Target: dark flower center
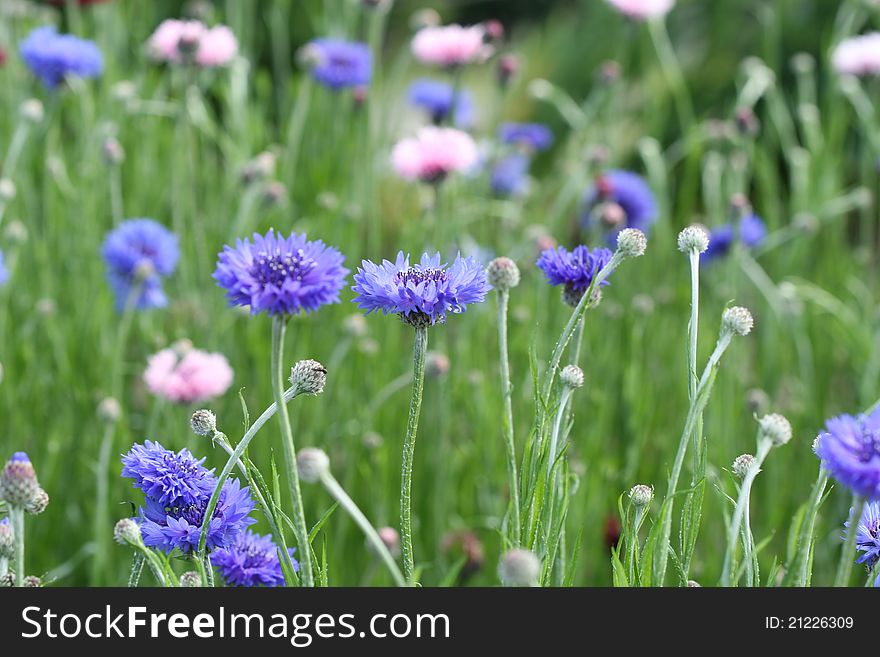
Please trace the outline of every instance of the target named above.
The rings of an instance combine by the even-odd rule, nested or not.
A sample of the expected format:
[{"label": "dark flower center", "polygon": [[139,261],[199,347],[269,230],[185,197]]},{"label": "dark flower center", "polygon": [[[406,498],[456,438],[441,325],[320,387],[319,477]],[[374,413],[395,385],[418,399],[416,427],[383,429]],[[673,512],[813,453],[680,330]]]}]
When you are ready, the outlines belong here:
[{"label": "dark flower center", "polygon": [[[169,513],[175,517],[184,519],[191,525],[200,527],[203,524],[205,508],[208,502],[206,500],[204,504],[192,504],[182,507],[172,507],[168,509]],[[212,513],[212,519],[219,517],[222,513],[219,502]]]},{"label": "dark flower center", "polygon": [[196,462],[189,459],[181,459],[179,456],[166,454],[162,457],[165,468],[169,474],[192,476],[201,478],[201,468]]},{"label": "dark flower center", "polygon": [[300,249],[292,253],[283,253],[277,247],[272,254],[265,250],[257,253],[250,272],[262,285],[270,284],[279,285],[288,280],[302,280],[305,275],[317,266],[316,262],[310,258]]},{"label": "dark flower center", "polygon": [[405,285],[411,282],[417,285],[427,281],[431,281],[438,282],[447,280],[447,274],[443,269],[435,268],[411,267],[405,271],[398,272],[396,276],[397,282]]}]

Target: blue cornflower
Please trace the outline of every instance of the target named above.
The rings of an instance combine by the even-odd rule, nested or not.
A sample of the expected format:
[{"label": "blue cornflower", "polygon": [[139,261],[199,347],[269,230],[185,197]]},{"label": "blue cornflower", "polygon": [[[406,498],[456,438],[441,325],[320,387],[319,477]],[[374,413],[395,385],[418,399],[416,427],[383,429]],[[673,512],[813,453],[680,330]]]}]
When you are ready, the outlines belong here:
[{"label": "blue cornflower", "polygon": [[428,79],[418,79],[409,86],[408,93],[409,102],[413,105],[425,110],[429,115],[433,123],[439,125],[444,122],[452,108],[453,97],[455,93],[454,123],[457,127],[465,129],[471,126],[473,122],[473,103],[469,91],[459,89],[456,94],[452,85],[447,83]]},{"label": "blue cornflower", "polygon": [[522,153],[515,153],[499,160],[495,165],[491,173],[490,184],[492,191],[496,194],[502,196],[516,196],[526,192],[530,162],[529,157]]},{"label": "blue cornflower", "polygon": [[151,219],[131,219],[121,224],[107,235],[102,248],[103,257],[108,267],[108,281],[115,294],[117,309],[124,309],[133,291],[133,285],[141,286],[138,295],[132,302],[136,309],[158,308],[167,305],[167,299],[161,284],[161,279],[170,275],[174,272],[179,256],[178,238],[159,223]]},{"label": "blue cornflower", "polygon": [[9,274],[8,270],[5,265],[4,255],[2,251],[0,251],[0,286],[4,285],[9,279]]},{"label": "blue cornflower", "polygon": [[410,266],[409,256],[399,252],[394,263],[385,260],[379,265],[365,259],[354,277],[356,284],[352,289],[359,295],[352,300],[368,313],[379,310],[386,314],[395,312],[405,322],[414,326],[424,326],[445,322],[448,313],[463,313],[468,305],[484,301],[486,294],[491,288],[487,281],[484,267],[476,260],[458,255],[451,266],[442,265],[439,252],[432,256],[424,253],[419,264]]},{"label": "blue cornflower", "polygon": [[[536,264],[545,274],[549,283],[555,286],[560,285],[564,286],[564,298],[566,302],[573,306],[577,304],[592,282],[597,273],[609,262],[612,256],[612,252],[605,248],[598,248],[591,251],[587,246],[579,245],[570,252],[561,246],[543,251]],[[600,285],[607,285],[609,281],[603,280]]]},{"label": "blue cornflower", "polygon": [[81,39],[72,35],[58,34],[55,26],[44,26],[32,30],[19,46],[20,55],[31,72],[41,79],[46,88],[56,88],[69,74],[84,78],[98,77],[103,72],[103,59],[100,51],[94,42]]},{"label": "blue cornflower", "polygon": [[[185,554],[197,550],[205,511],[210,494],[190,504],[164,505],[149,497],[141,511],[140,521],[144,544],[149,547],[155,547],[169,553],[176,548]],[[217,505],[212,515],[207,535],[206,549],[211,550],[228,547],[245,529],[257,521],[249,517],[255,506],[248,487],[242,488],[237,479],[228,479],[223,485]]]},{"label": "blue cornflower", "polygon": [[552,131],[546,125],[538,123],[514,123],[510,122],[501,124],[498,131],[499,140],[507,144],[525,147],[534,151],[542,151],[548,149],[553,143],[554,139]]},{"label": "blue cornflower", "polygon": [[588,225],[598,220],[606,228],[612,232],[611,240],[624,228],[635,228],[647,233],[650,226],[657,218],[658,211],[655,198],[649,186],[641,176],[632,172],[621,170],[610,170],[600,175],[586,194],[585,203],[586,211],[582,221]]},{"label": "blue cornflower", "polygon": [[344,257],[337,249],[327,246],[321,241],[307,241],[305,234],[292,234],[286,238],[276,235],[271,228],[265,236],[254,233],[253,240],[238,240],[235,249],[227,245],[219,256],[213,277],[222,288],[226,289],[230,305],[249,306],[252,314],[260,313],[292,315],[304,311],[308,313],[316,310],[323,305],[337,302],[349,270],[343,267]]},{"label": "blue cornflower", "polygon": [[338,90],[343,88],[368,85],[371,79],[372,69],[372,57],[369,47],[364,43],[325,38],[321,38],[312,41],[308,47],[314,59],[311,73],[315,80],[331,89]]},{"label": "blue cornflower", "polygon": [[[880,502],[867,502],[865,506],[856,531],[856,545],[857,551],[862,553],[855,563],[864,564],[870,571],[880,558]],[[846,520],[845,525],[848,533],[850,526],[850,522]]]},{"label": "blue cornflower", "polygon": [[[228,547],[216,550],[211,556],[211,564],[217,568],[224,581],[229,585],[247,587],[265,586],[270,587],[281,586],[285,583],[278,553],[279,549],[273,541],[271,535],[262,536],[249,530],[237,537]],[[299,571],[299,564],[293,559],[294,570]],[[295,548],[289,548],[288,551],[292,558]]]},{"label": "blue cornflower", "polygon": [[195,504],[210,497],[217,483],[212,470],[207,470],[203,465],[204,459],[197,459],[185,448],[176,453],[163,447],[160,443],[147,440],[143,445],[136,443],[122,458],[123,469],[121,476],[134,479],[134,486],[141,489],[147,497],[153,499],[161,506],[177,507]]},{"label": "blue cornflower", "polygon": [[737,225],[725,224],[711,230],[708,249],[700,256],[706,261],[727,255],[737,239],[746,247],[752,248],[760,244],[766,236],[767,232],[766,226],[761,218],[753,214],[748,214],[741,219]]},{"label": "blue cornflower", "polygon": [[816,444],[815,451],[825,469],[838,481],[849,488],[855,493],[870,500],[880,499],[880,408],[871,414],[858,416],[842,415],[832,418],[825,423],[827,431],[820,434]]}]

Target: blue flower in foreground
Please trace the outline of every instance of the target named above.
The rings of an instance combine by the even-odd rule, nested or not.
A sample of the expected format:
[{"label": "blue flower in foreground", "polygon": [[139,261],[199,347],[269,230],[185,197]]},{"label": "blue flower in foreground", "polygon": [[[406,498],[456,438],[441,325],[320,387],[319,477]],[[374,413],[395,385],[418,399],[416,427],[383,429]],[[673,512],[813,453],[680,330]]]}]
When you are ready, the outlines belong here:
[{"label": "blue flower in foreground", "polygon": [[[149,497],[141,511],[141,530],[145,545],[171,552],[176,548],[185,554],[197,550],[203,520],[209,496],[205,496],[196,502],[186,505],[167,506]],[[257,522],[249,516],[255,506],[247,486],[242,489],[237,479],[228,479],[223,485],[217,505],[212,515],[207,535],[206,550],[228,547],[249,526]]]},{"label": "blue flower in foreground", "polygon": [[871,414],[858,416],[842,415],[832,418],[825,423],[827,431],[820,434],[815,447],[815,451],[825,469],[839,482],[849,488],[855,493],[870,500],[880,499],[880,408]]},{"label": "blue flower in foreground", "polygon": [[535,151],[544,151],[553,144],[554,139],[552,131],[546,125],[538,123],[503,123],[498,130],[498,139],[507,144],[526,147]]},{"label": "blue flower in foreground", "polygon": [[[609,262],[612,256],[612,252],[605,248],[598,248],[591,251],[585,246],[579,245],[570,252],[561,246],[543,251],[536,264],[545,274],[549,283],[555,286],[564,285],[564,298],[566,302],[573,306],[577,304],[592,282],[597,273]],[[609,281],[605,280],[600,285],[607,285]]]},{"label": "blue flower in foreground", "polygon": [[252,315],[263,312],[273,315],[315,311],[323,305],[337,302],[349,270],[343,267],[344,257],[339,251],[319,241],[308,241],[304,234],[293,234],[285,239],[271,230],[264,236],[255,233],[252,240],[238,240],[235,248],[225,246],[223,252],[219,254],[217,266],[213,276],[219,285],[226,290],[230,305],[250,306]]},{"label": "blue flower in foreground", "polygon": [[174,273],[179,256],[178,238],[162,225],[151,219],[132,219],[121,224],[107,235],[101,252],[108,267],[108,281],[116,297],[117,309],[124,309],[134,291],[133,284],[140,287],[137,297],[131,301],[136,309],[158,308],[167,305],[167,300],[160,280]]},{"label": "blue flower in foreground", "polygon": [[586,212],[582,221],[587,225],[598,221],[605,228],[612,231],[612,240],[623,228],[635,228],[647,233],[649,227],[656,220],[658,212],[656,201],[651,189],[642,177],[632,172],[621,170],[610,170],[600,175],[587,193],[585,200]]},{"label": "blue flower in foreground", "polygon": [[123,469],[121,476],[134,479],[134,487],[140,488],[148,498],[155,500],[159,505],[172,507],[192,505],[208,498],[215,488],[217,481],[213,474],[202,465],[204,459],[197,459],[185,448],[176,453],[163,447],[160,443],[147,440],[143,445],[136,443],[122,458]]},{"label": "blue flower in foreground", "polygon": [[701,256],[706,262],[728,254],[737,239],[746,247],[752,248],[760,244],[766,236],[767,230],[765,225],[761,218],[753,214],[748,214],[741,219],[737,225],[725,224],[711,230],[708,249]]},{"label": "blue flower in foreground", "polygon": [[356,284],[352,289],[359,295],[352,300],[368,313],[379,310],[386,314],[397,313],[403,321],[414,326],[426,326],[445,322],[448,313],[463,313],[468,305],[484,301],[486,294],[491,288],[487,281],[484,267],[476,259],[457,257],[451,266],[442,265],[440,253],[433,255],[423,254],[420,263],[410,266],[409,256],[399,252],[394,263],[384,260],[380,265],[364,260],[354,277]]},{"label": "blue flower in foreground", "polygon": [[[418,79],[411,84],[408,90],[408,99],[411,104],[425,110],[429,115],[433,123],[438,125],[444,122],[452,108],[454,89],[452,85],[447,83],[428,79]],[[455,125],[461,128],[468,128],[473,122],[473,103],[470,93],[465,90],[459,90],[456,95],[454,114],[453,118]]]},{"label": "blue flower in foreground", "polygon": [[515,153],[499,160],[493,168],[490,179],[490,185],[493,192],[501,196],[516,196],[526,192],[530,162],[529,157],[522,153]]},{"label": "blue flower in foreground", "polygon": [[20,55],[31,72],[41,79],[46,88],[56,88],[69,74],[84,78],[98,77],[103,72],[103,59],[100,51],[94,42],[81,39],[72,35],[58,34],[54,26],[44,26],[33,30],[20,44],[19,49]]},{"label": "blue flower in foreground", "polygon": [[364,43],[324,38],[312,40],[308,47],[314,60],[311,73],[315,80],[332,89],[337,90],[348,87],[368,85],[371,79],[372,69],[372,57],[369,47]]},{"label": "blue flower in foreground", "polygon": [[[237,537],[228,547],[216,550],[211,556],[211,564],[217,568],[224,581],[231,586],[251,587],[262,586],[272,587],[284,585],[284,579],[276,544],[272,540],[272,535],[262,536],[248,530]],[[293,559],[294,570],[299,571],[299,564]],[[295,548],[289,548],[288,551],[292,558]]]},{"label": "blue flower in foreground", "polygon": [[[856,545],[857,551],[862,553],[855,563],[865,564],[867,569],[871,570],[880,558],[880,502],[867,502],[856,530]],[[846,521],[845,525],[848,533],[850,526],[850,522]]]},{"label": "blue flower in foreground", "polygon": [[4,285],[9,279],[9,274],[8,270],[5,265],[4,255],[2,251],[0,251],[0,286]]}]

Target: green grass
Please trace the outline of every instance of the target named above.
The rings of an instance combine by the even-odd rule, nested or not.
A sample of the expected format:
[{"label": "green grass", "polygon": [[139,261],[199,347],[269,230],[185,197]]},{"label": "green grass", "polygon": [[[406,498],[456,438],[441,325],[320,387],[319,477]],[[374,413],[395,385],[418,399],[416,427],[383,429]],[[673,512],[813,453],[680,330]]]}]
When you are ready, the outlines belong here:
[{"label": "green grass", "polygon": [[[749,76],[743,59],[784,50],[774,39],[797,22],[783,2],[761,14],[774,26],[762,44],[744,43],[720,23],[739,19],[728,3],[723,18],[684,0],[670,22],[699,116],[684,139],[646,31],[633,26],[634,40],[623,40],[623,22],[598,1],[560,9],[544,22],[515,28],[512,49],[523,53],[527,69],[508,93],[498,95],[492,66],[474,67],[463,78],[483,107],[477,135],[491,138],[495,120],[539,117],[553,124],[558,146],[536,162],[533,190],[524,200],[491,199],[485,176],[451,181],[442,189],[442,221],[429,217],[430,190],[395,179],[387,161],[392,143],[414,131],[421,120],[401,100],[409,78],[429,73],[409,58],[400,7],[368,105],[356,108],[349,96],[312,86],[296,159],[288,126],[307,85],[291,57],[301,40],[330,32],[365,38],[366,19],[355,2],[219,2],[215,18],[230,25],[241,41],[243,58],[230,70],[203,74],[188,104],[188,120],[174,118],[187,80],[145,60],[142,44],[171,8],[159,3],[116,0],[81,12],[79,35],[96,39],[107,59],[104,78],[48,95],[23,67],[13,47],[39,21],[18,15],[6,21],[0,39],[12,56],[0,73],[0,155],[16,130],[18,105],[30,96],[43,99],[47,119],[32,128],[12,177],[18,190],[0,223],[0,243],[13,277],[0,292],[0,455],[27,450],[52,501],[44,515],[28,519],[28,572],[53,575],[56,585],[126,584],[130,552],[114,544],[91,578],[97,456],[104,429],[96,407],[108,393],[119,322],[100,256],[101,241],[114,224],[110,180],[119,174],[124,217],[153,217],[181,234],[183,258],[167,286],[169,309],[136,315],[123,359],[122,419],[112,447],[114,457],[148,437],[175,449],[186,446],[219,470],[226,455],[189,431],[190,409],[152,399],[139,379],[149,355],[178,339],[227,355],[236,373],[232,390],[210,405],[233,443],[244,433],[239,389],[253,419],[271,403],[270,319],[230,309],[211,277],[217,252],[236,235],[234,224],[248,193],[239,179],[242,166],[262,149],[277,148],[286,201],[272,207],[257,200],[242,214],[247,230],[303,231],[343,250],[349,267],[404,251],[471,245],[518,260],[524,282],[511,292],[509,333],[516,442],[521,457],[535,417],[529,350],[542,370],[570,313],[534,266],[536,224],[567,246],[574,246],[578,203],[592,176],[586,152],[603,144],[612,163],[646,173],[663,208],[645,257],[624,264],[613,276],[600,306],[588,313],[581,359],[587,385],[574,393],[567,461],[578,482],[568,505],[568,553],[582,537],[572,579],[575,585],[610,585],[613,578],[605,525],[618,515],[618,497],[636,483],[653,484],[657,494],[645,527],[655,521],[688,407],[686,357],[690,294],[688,261],[674,246],[678,229],[697,220],[712,225],[725,221],[729,196],[745,192],[773,232],[766,247],[715,263],[702,271],[699,363],[704,363],[714,345],[722,310],[731,301],[751,309],[757,321],[752,335],[735,340],[724,358],[705,416],[709,477],[692,578],[713,585],[720,576],[730,507],[719,491],[736,497],[729,467],[736,455],[756,450],[749,390],[760,389],[795,428],[792,443],[771,453],[752,491],[752,526],[763,573],[786,559],[787,531],[818,475],[810,444],[828,415],[864,410],[880,397],[875,150],[828,64],[829,44],[871,23],[859,2],[843,2],[837,22],[810,24],[800,44],[816,57],[816,72],[791,74],[788,61],[769,58],[777,80],[756,103],[760,135],[713,138],[711,119],[731,120]],[[449,374],[426,382],[413,479],[414,549],[423,584],[456,583],[462,554],[441,549],[446,535],[468,529],[481,540],[485,561],[466,584],[495,585],[507,486],[493,295],[484,303],[430,331],[429,348],[449,355]],[[368,317],[365,335],[353,335],[345,322],[358,312],[347,289],[341,303],[291,321],[286,348],[288,361],[314,357],[330,369],[325,393],[290,404],[296,443],[326,449],[336,477],[375,526],[397,525],[400,457],[409,401],[409,385],[384,394],[385,387],[411,371],[412,329],[392,318]],[[315,553],[326,552],[330,585],[391,584],[351,519],[336,511],[315,538]],[[851,495],[836,487],[818,514],[813,584],[832,583]],[[558,80],[585,114],[575,127],[527,93],[529,79]],[[105,533],[142,500],[113,458]],[[280,436],[273,420],[252,443],[249,456],[268,474],[271,458],[281,461]],[[608,88],[592,80],[592,65],[611,56],[628,63],[624,80]],[[306,519],[316,523],[334,502],[319,486],[304,486]],[[101,144],[111,134],[120,140],[126,155],[117,172],[102,161]],[[683,17],[689,14],[720,34],[697,38]],[[118,82],[133,81],[137,100],[118,100]],[[715,75],[712,96],[702,98],[703,81]],[[16,220],[26,228],[27,241],[14,241]],[[700,49],[708,40],[716,56],[703,60]],[[690,454],[681,481],[690,481]]]}]

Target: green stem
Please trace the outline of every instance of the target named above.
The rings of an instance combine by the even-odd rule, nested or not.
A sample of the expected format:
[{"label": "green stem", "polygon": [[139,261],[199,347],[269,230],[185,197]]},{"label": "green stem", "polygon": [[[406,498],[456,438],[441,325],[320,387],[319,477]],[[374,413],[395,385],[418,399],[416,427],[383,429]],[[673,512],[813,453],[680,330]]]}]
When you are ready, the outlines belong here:
[{"label": "green stem", "polygon": [[807,509],[801,526],[793,564],[786,569],[788,573],[792,573],[794,579],[789,582],[787,576],[783,583],[796,587],[806,587],[809,576],[810,555],[813,548],[813,537],[817,513],[828,481],[828,471],[820,467],[817,479],[813,487]]},{"label": "green stem", "polygon": [[284,402],[283,346],[287,317],[273,317],[272,362],[272,382],[282,438],[283,454],[288,476],[292,506],[292,519],[300,554],[302,584],[307,587],[314,587],[311,547],[305,517],[296,462],[296,454],[294,440],[286,404]]},{"label": "green stem", "polygon": [[132,588],[137,587],[142,573],[145,560],[143,555],[139,552],[135,552],[133,556],[130,574],[127,587]]},{"label": "green stem", "polygon": [[507,329],[509,290],[498,290],[497,305],[497,315],[499,338],[501,381],[503,397],[503,413],[502,420],[507,459],[508,483],[512,509],[511,510],[512,522],[511,529],[513,546],[519,546],[521,541],[521,515],[518,478],[517,474],[515,441],[512,406],[512,387],[510,375]]},{"label": "green stem", "polygon": [[400,504],[401,510],[401,540],[405,578],[410,584],[414,584],[414,562],[412,542],[411,495],[412,485],[412,477],[415,443],[423,391],[426,355],[428,338],[426,326],[416,327],[413,354],[413,386],[402,459]]},{"label": "green stem", "polygon": [[562,394],[560,397],[559,405],[552,429],[547,460],[547,491],[549,495],[552,491],[552,488],[555,481],[553,474],[553,467],[556,461],[559,437],[566,408],[573,392],[572,388],[568,386],[564,386]]},{"label": "green stem", "polygon": [[370,522],[334,477],[327,471],[321,475],[321,482],[332,496],[352,518],[364,533],[368,541],[387,567],[397,586],[406,586],[407,582],[389,551]]},{"label": "green stem", "polygon": [[19,506],[10,506],[8,511],[13,533],[14,545],[13,559],[15,578],[15,586],[22,587],[25,575],[25,530],[24,509]]},{"label": "green stem", "polygon": [[[698,382],[697,365],[698,335],[699,303],[699,268],[700,256],[696,249],[692,249],[689,254],[691,273],[691,313],[688,328],[688,387],[690,404],[693,404],[696,398]],[[703,420],[701,413],[697,419],[694,432],[692,436],[692,443],[694,451],[694,477],[696,480],[700,459],[700,442]]]},{"label": "green stem", "polygon": [[681,128],[683,134],[687,133],[690,127],[694,124],[693,111],[684,76],[676,55],[663,19],[649,21],[649,30],[660,64],[671,90]]},{"label": "green stem", "polygon": [[858,525],[860,523],[865,504],[865,499],[857,494],[853,494],[852,506],[849,519],[849,527],[847,533],[847,539],[842,547],[840,559],[834,583],[834,587],[844,587],[849,585],[852,567],[856,554],[855,548]]}]

